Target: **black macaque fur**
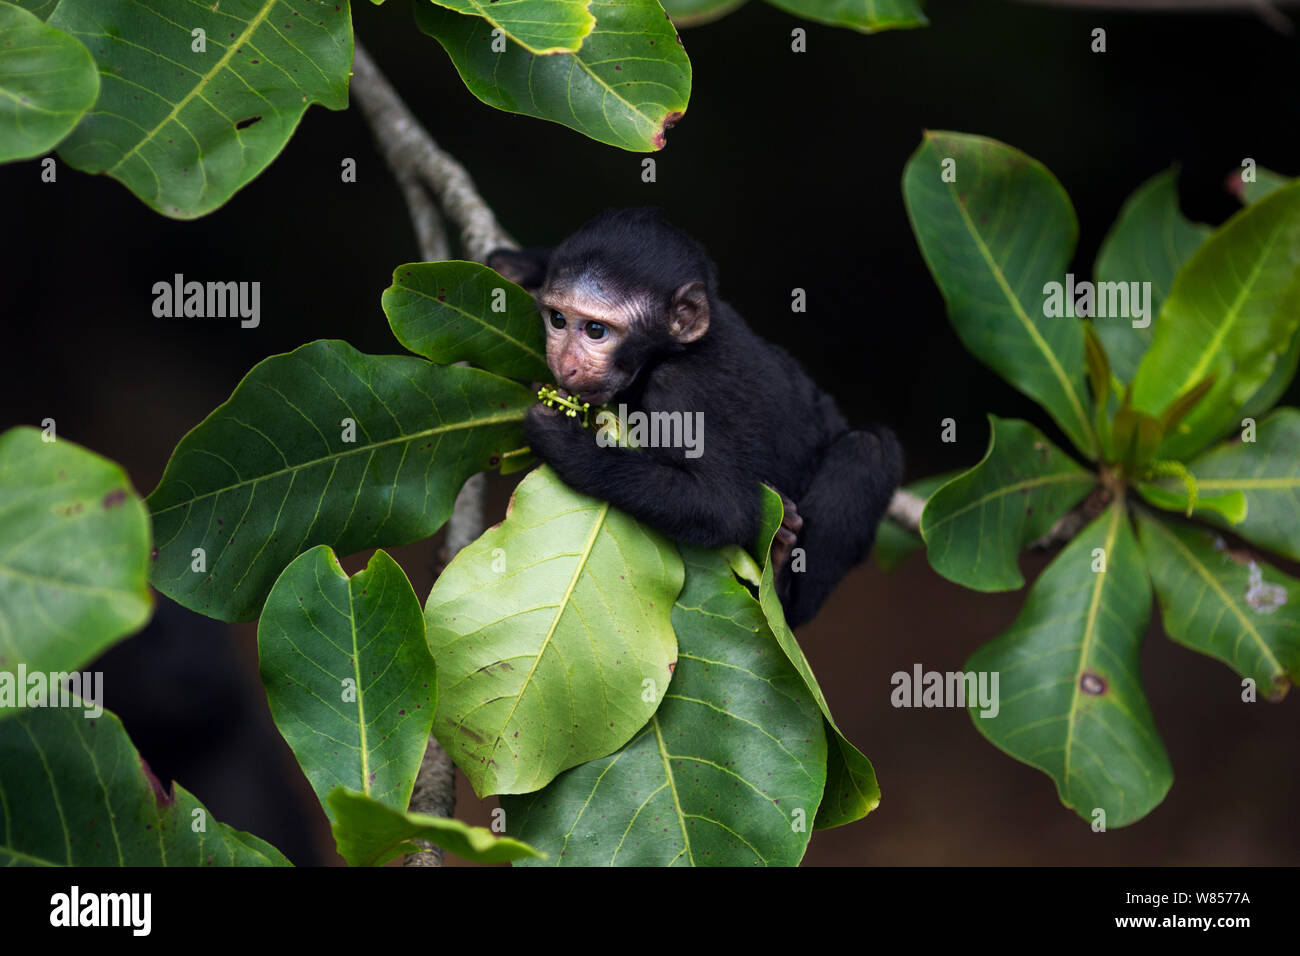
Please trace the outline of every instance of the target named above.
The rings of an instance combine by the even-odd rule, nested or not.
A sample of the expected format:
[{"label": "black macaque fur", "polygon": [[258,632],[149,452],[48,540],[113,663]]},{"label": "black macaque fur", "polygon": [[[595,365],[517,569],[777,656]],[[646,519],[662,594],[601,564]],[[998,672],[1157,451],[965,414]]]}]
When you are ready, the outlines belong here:
[{"label": "black macaque fur", "polygon": [[[666,223],[654,209],[606,211],[551,252],[494,253],[488,264],[512,264],[512,277],[534,292],[547,283],[589,271],[605,286],[625,295],[654,292],[658,316],[619,346],[614,364],[637,373],[630,386],[608,402],[612,409],[625,402],[629,410],[704,412],[703,455],[687,459],[684,448],[602,448],[578,421],[537,405],[526,418],[526,435],[532,450],[574,490],[605,500],[674,539],[707,547],[755,544],[760,522],[760,480],[794,501],[803,523],[794,546],[803,549],[807,569],[792,574],[789,561],[778,576],[777,589],[791,628],[811,620],[842,576],[866,557],[902,471],[902,453],[894,434],[886,426],[852,430],[834,403],[786,351],[759,338],[736,311],[717,297],[715,268],[700,244]],[[675,289],[697,278],[707,284],[711,321],[702,339],[683,347],[667,332],[664,319]]]}]

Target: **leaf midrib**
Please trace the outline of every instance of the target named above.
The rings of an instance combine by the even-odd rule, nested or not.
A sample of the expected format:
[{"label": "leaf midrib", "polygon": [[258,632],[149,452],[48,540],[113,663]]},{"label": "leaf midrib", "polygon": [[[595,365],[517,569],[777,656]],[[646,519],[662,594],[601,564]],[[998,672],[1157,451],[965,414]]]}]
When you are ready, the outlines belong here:
[{"label": "leaf midrib", "polygon": [[1191,550],[1159,521],[1151,520],[1146,525],[1155,527],[1158,532],[1170,541],[1181,556],[1207,583],[1216,594],[1224,605],[1230,608],[1272,665],[1275,674],[1286,675],[1287,671],[1281,664],[1258,631],[1236,602]]},{"label": "leaf midrib", "polygon": [[228,44],[226,51],[208,72],[204,74],[191,90],[175,104],[167,116],[128,151],[115,164],[104,171],[106,175],[111,175],[146,144],[152,141],[168,123],[175,122],[181,110],[203,91],[214,76],[227,65],[241,46],[249,40],[254,32],[268,17],[278,0],[266,0],[260,13],[251,20],[239,37]]},{"label": "leaf midrib", "polygon": [[[1025,311],[975,225],[966,207],[957,194],[955,183],[946,183],[953,202],[959,211],[971,237],[1012,309],[1013,313],[1023,326],[1035,346],[1043,355],[1068,400],[1091,450],[1096,446],[1096,439],[1078,396],[1055,355]],[[932,149],[936,146],[931,139]]]},{"label": "leaf midrib", "polygon": [[1073,683],[1064,753],[1063,782],[1067,792],[1071,792],[1070,775],[1071,754],[1081,681],[1090,655],[1091,645],[1096,637],[1097,614],[1106,580],[1112,569],[1113,548],[1124,512],[1119,503],[1111,504],[1112,519],[1103,546],[1103,554],[1107,563],[1105,572],[1094,572],[1096,580],[1090,602],[1080,648],[1079,663]]},{"label": "leaf midrib", "polygon": [[[190,497],[164,508],[150,511],[155,517],[213,495],[219,495],[247,485],[254,484],[366,451],[413,441],[434,435],[483,426],[523,420],[527,411],[522,411],[476,419],[432,428],[362,445],[305,462],[292,465]],[[165,472],[160,487],[167,483],[167,476]]]},{"label": "leaf midrib", "polygon": [[1097,480],[1091,472],[1083,471],[1060,472],[1003,486],[970,502],[961,508],[924,527],[923,531],[932,531],[965,513],[990,501],[1022,490],[1054,484],[1060,484],[1078,481],[1093,483]]},{"label": "leaf midrib", "polygon": [[1183,394],[1188,388],[1204,379],[1214,356],[1218,354],[1225,339],[1240,317],[1243,305],[1259,278],[1266,260],[1286,222],[1286,217],[1280,217],[1270,231],[1246,279],[1242,282],[1238,293],[1223,320],[1202,353],[1196,365],[1186,376],[1182,385],[1172,391],[1175,396]]},{"label": "leaf midrib", "polygon": [[500,729],[496,734],[492,752],[500,745],[517,709],[534,676],[546,649],[549,645],[570,602],[578,581],[589,560],[597,539],[610,510],[610,502],[602,502],[594,517],[592,529],[584,546],[577,556],[577,561],[565,591],[557,605],[548,630],[534,658],[528,673],[524,678]]}]

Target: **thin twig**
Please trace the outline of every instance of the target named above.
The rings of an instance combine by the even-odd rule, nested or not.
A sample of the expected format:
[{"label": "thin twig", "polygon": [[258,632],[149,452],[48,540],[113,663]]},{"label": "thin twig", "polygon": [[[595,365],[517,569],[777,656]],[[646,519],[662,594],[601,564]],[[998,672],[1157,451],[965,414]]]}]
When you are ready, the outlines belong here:
[{"label": "thin twig", "polygon": [[362,45],[356,42],[351,88],[390,166],[401,183],[412,181],[421,183],[437,197],[446,216],[459,230],[463,255],[470,259],[482,262],[495,248],[516,247],[517,243],[502,229],[491,209],[478,193],[469,174],[459,162],[439,147],[401,99]]},{"label": "thin twig", "polygon": [[[351,88],[386,161],[402,189],[416,234],[422,258],[426,261],[446,260],[451,253],[444,221],[431,195],[438,198],[448,219],[458,227],[464,256],[481,262],[493,249],[517,245],[498,223],[491,209],[477,192],[467,170],[433,141],[358,41],[356,45]],[[455,808],[455,765],[432,734],[412,792],[411,811],[450,818]],[[446,528],[441,563],[443,567],[484,529],[484,480],[481,474],[471,477],[461,489]],[[441,866],[445,857],[441,848],[431,846],[424,852],[407,855],[403,864],[409,866]]]}]

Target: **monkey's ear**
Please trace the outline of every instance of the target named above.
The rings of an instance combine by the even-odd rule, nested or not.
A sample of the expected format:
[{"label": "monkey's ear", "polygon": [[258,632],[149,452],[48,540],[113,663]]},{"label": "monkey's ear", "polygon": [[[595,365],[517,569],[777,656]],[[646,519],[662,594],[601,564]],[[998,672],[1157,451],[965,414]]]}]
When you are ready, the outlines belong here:
[{"label": "monkey's ear", "polygon": [[545,280],[551,254],[550,250],[535,249],[519,250],[502,248],[493,251],[487,256],[486,264],[504,277],[531,292],[540,289]]},{"label": "monkey's ear", "polygon": [[668,317],[668,330],[677,341],[683,344],[694,342],[704,335],[708,328],[710,319],[710,309],[705,284],[700,281],[693,281],[679,287],[674,294]]}]

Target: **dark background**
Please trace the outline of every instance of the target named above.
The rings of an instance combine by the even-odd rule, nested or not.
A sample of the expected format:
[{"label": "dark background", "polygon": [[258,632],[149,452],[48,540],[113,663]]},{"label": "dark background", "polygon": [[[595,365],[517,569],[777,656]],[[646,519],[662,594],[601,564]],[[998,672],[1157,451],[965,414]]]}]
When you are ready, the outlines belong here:
[{"label": "dark background", "polygon": [[[853,420],[890,422],[904,441],[910,478],[977,462],[986,444],[985,412],[1032,419],[1063,444],[1042,413],[962,350],[907,223],[898,182],[924,127],[995,136],[1039,159],[1059,177],[1077,207],[1082,232],[1074,272],[1088,275],[1099,244],[1126,196],[1150,175],[1179,162],[1185,212],[1216,225],[1238,208],[1223,184],[1246,156],[1286,174],[1300,173],[1295,110],[1300,44],[1249,15],[1089,13],[1011,3],[931,0],[929,29],[867,36],[796,20],[757,1],[715,24],[682,31],[695,73],[690,110],[657,157],[658,183],[640,182],[641,156],[592,142],[564,127],[494,111],[468,94],[439,45],[412,28],[408,2],[354,3],[357,33],[440,144],[464,162],[507,229],[528,246],[555,242],[606,205],[656,204],[705,243],[718,261],[723,293],[761,333],[797,354]],[[366,352],[398,352],[379,305],[395,265],[419,258],[405,208],[359,114],[312,108],[277,162],[219,211],[192,223],[162,219],[115,182],[60,167],[57,184],[41,184],[36,162],[0,167],[0,311],[3,327],[0,427],[55,417],[61,435],[122,462],[143,494],[154,487],[176,441],[226,397],[253,363],[318,337],[342,337]],[[893,710],[889,674],[912,666],[951,671],[1013,620],[1024,594],[978,595],[937,578],[919,556],[891,577],[868,565],[853,573],[801,638],[844,731],[873,759],[884,801],[865,822],[813,836],[808,864],[1293,864],[1300,860],[1300,694],[1278,705],[1240,703],[1238,678],[1221,664],[1170,643],[1154,625],[1143,650],[1143,678],[1177,776],[1169,798],[1138,825],[1099,835],[1059,804],[1049,778],[992,748],[959,710]],[[181,781],[222,820],[267,838],[300,864],[335,860],[323,814],[271,722],[257,677],[254,625],[229,626],[194,615],[160,597],[155,623],[103,659],[107,699],[161,778]],[[154,319],[151,286],[179,271],[189,278],[262,281],[262,326],[243,331],[234,320]],[[430,543],[394,550],[422,596],[430,587],[435,548]],[[458,816],[484,826],[496,801],[478,801],[462,779]],[[790,314],[790,289],[808,289],[809,312]],[[808,29],[808,53],[790,53],[790,29]],[[342,158],[358,160],[359,183],[340,183]],[[939,442],[940,420],[958,420],[958,443]],[[1108,53],[1089,52],[1093,27],[1107,28]],[[511,481],[496,479],[492,517],[500,515]]]}]

